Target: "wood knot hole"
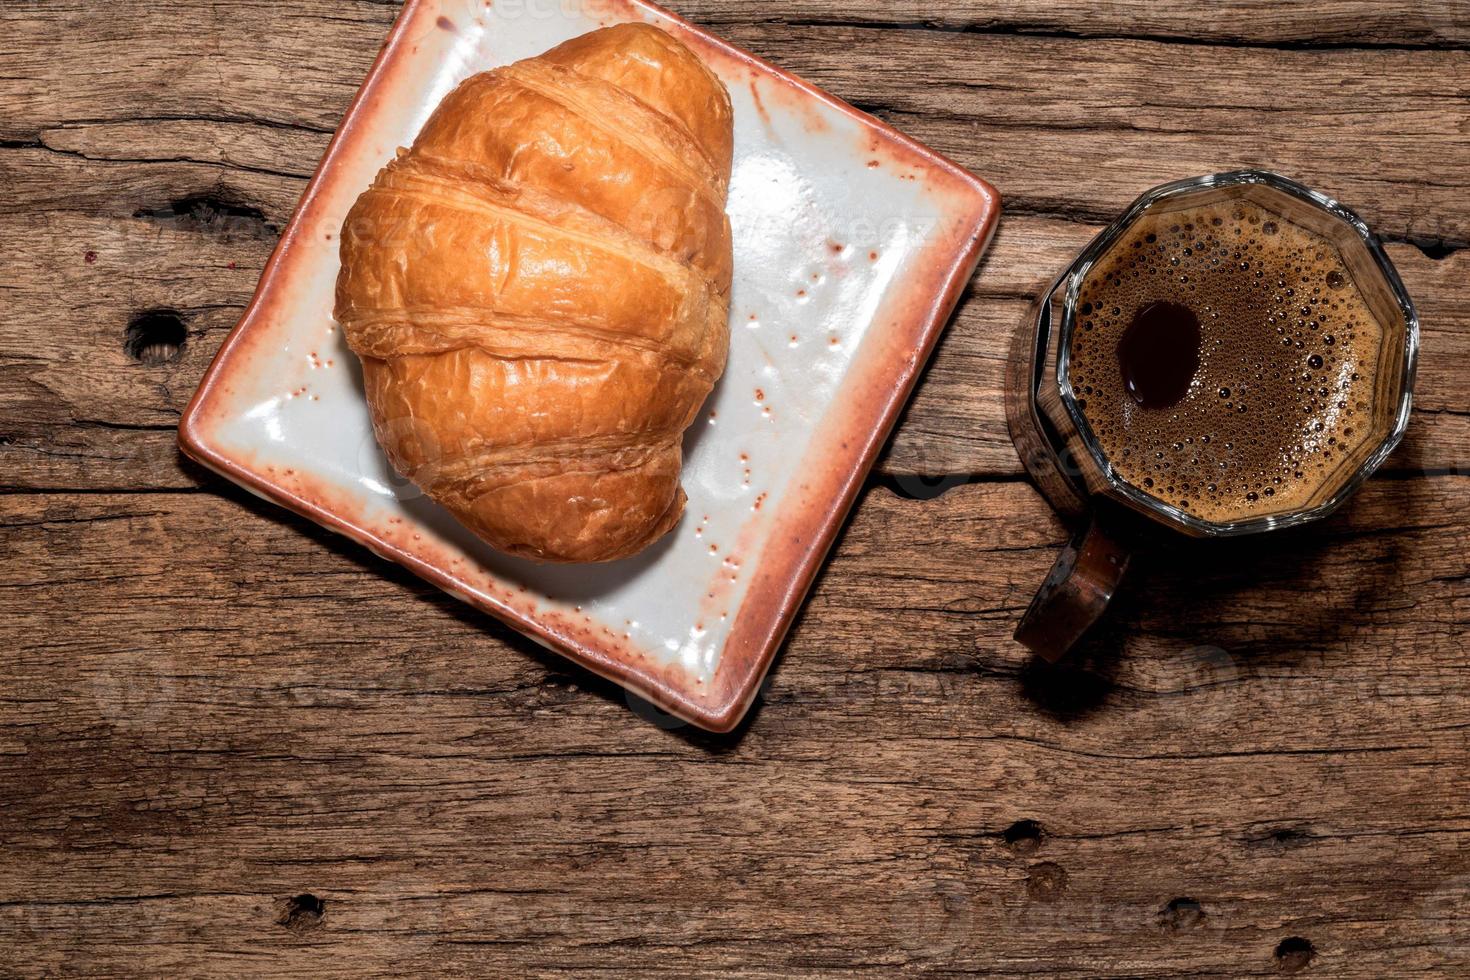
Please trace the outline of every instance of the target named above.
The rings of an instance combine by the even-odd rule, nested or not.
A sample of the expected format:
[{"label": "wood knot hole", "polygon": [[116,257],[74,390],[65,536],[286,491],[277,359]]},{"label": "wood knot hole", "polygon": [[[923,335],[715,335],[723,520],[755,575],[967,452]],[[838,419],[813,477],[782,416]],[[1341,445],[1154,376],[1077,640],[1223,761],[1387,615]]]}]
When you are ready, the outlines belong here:
[{"label": "wood knot hole", "polygon": [[1032,867],[1026,884],[1028,897],[1037,902],[1053,902],[1059,899],[1067,888],[1067,874],[1061,866],[1052,862],[1043,862]]},{"label": "wood knot hole", "polygon": [[1179,897],[1168,902],[1159,914],[1159,925],[1166,932],[1174,933],[1190,930],[1199,926],[1205,917],[1205,912],[1199,901],[1186,897]]},{"label": "wood knot hole", "polygon": [[1284,973],[1294,973],[1305,969],[1315,957],[1316,953],[1314,946],[1309,940],[1301,937],[1290,937],[1281,941],[1275,949],[1274,956],[1278,971]]},{"label": "wood knot hole", "polygon": [[281,912],[277,918],[277,923],[297,932],[303,932],[319,928],[325,915],[325,900],[308,893],[304,893],[287,899]]},{"label": "wood knot hole", "polygon": [[124,351],[133,360],[149,365],[157,365],[177,361],[187,341],[187,328],[183,318],[177,311],[162,309],[141,312],[132,319],[126,330],[124,340]]},{"label": "wood knot hole", "polygon": [[1043,831],[1041,825],[1033,820],[1021,820],[1012,824],[1002,832],[1002,838],[1007,846],[1018,853],[1026,854],[1034,852],[1040,848],[1043,838]]}]

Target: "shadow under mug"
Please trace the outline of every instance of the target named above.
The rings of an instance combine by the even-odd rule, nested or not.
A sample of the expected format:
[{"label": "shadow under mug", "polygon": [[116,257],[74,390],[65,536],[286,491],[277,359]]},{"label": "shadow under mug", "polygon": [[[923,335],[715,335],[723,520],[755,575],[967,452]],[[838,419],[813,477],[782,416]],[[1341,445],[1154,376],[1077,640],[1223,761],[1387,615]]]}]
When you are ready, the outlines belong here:
[{"label": "shadow under mug", "polygon": [[[1414,307],[1382,245],[1356,214],[1329,198],[1281,176],[1263,171],[1245,170],[1179,181],[1149,190],[1092,242],[1037,302],[1013,340],[1006,387],[1006,414],[1013,442],[1032,480],[1077,537],[1064,549],[1017,629],[1016,639],[1046,660],[1061,660],[1104,613],[1127,572],[1132,553],[1159,532],[1198,538],[1237,537],[1297,526],[1320,519],[1334,512],[1376,471],[1399,444],[1409,423],[1419,344],[1419,321]],[[1142,217],[1243,200],[1331,243],[1383,332],[1369,415],[1369,434],[1326,475],[1308,501],[1290,509],[1228,523],[1206,521],[1129,482],[1118,472],[1094,434],[1071,387],[1069,355],[1082,289],[1089,273]]]}]

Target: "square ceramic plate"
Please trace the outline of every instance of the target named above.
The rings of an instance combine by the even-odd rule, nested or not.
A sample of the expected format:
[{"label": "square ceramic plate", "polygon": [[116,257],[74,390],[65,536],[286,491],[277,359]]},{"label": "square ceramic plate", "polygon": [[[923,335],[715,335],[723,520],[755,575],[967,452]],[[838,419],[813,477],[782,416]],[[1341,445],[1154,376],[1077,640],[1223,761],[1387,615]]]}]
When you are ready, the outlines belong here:
[{"label": "square ceramic plate", "polygon": [[[998,198],[986,183],[852,108],[642,0],[408,0],[263,275],[253,303],[217,357],[183,419],[180,442],[191,456],[251,490],[344,534],[686,721],[711,730],[728,731],[741,719],[996,223]],[[598,27],[631,20],[649,21],[689,43],[720,74],[734,98],[736,153],[730,202],[736,261],[729,370],[687,438],[684,483],[690,501],[685,519],[669,538],[638,558],[598,567],[541,567],[492,552],[391,470],[373,439],[358,366],[333,322],[333,291],[339,265],[337,233],[349,208],[399,146],[407,146],[444,95],[468,75],[534,55]]]}]

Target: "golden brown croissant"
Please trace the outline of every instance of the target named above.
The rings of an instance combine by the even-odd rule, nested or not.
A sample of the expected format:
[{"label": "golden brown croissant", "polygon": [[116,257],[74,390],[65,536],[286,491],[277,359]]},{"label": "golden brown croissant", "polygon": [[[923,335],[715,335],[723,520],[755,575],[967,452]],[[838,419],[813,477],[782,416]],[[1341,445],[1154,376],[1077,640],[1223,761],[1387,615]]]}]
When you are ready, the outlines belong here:
[{"label": "golden brown croissant", "polygon": [[634,555],[665,535],[683,515],[682,437],[726,365],[732,254],[726,200],[732,161],[732,113],[727,91],[710,70],[681,43],[649,25],[622,25],[582,36],[541,56],[469,78],[443,101],[409,151],[402,151],[355,204],[344,227],[335,313],[361,362],[377,438],[396,467],[493,547],[539,561],[596,562]]}]

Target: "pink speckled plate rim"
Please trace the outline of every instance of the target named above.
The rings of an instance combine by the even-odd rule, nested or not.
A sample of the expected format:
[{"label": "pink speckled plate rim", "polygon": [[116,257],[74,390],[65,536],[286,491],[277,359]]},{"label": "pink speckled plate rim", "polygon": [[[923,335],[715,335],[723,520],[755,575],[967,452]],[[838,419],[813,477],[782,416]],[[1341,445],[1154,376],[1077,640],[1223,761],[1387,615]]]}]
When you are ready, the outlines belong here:
[{"label": "pink speckled plate rim", "polygon": [[859,393],[838,423],[814,440],[806,458],[829,461],[800,483],[792,499],[780,508],[754,580],[738,612],[714,677],[706,689],[693,694],[674,674],[683,669],[636,650],[612,650],[549,618],[523,612],[507,601],[479,591],[466,595],[448,571],[367,527],[363,515],[332,507],[325,488],[314,497],[258,472],[212,447],[205,432],[210,403],[226,380],[242,340],[287,268],[288,251],[317,216],[317,200],[343,144],[370,124],[370,104],[390,72],[419,15],[432,15],[432,0],[407,0],[307,187],[293,217],[268,262],[249,306],[221,347],[182,417],[178,438],[185,454],[260,496],[346,536],[631,691],[674,716],[712,732],[729,732],[745,717],[796,614],[994,231],[1000,212],[999,196],[990,184],[882,122],[756,56],[735,47],[647,0],[613,0],[635,17],[639,11],[664,19],[689,41],[774,78],[799,93],[861,123],[892,152],[925,169],[929,180],[949,182],[959,231],[928,243],[915,265],[925,273],[903,286],[898,302],[888,302],[883,312],[900,311],[893,324],[876,332],[843,389]]}]

